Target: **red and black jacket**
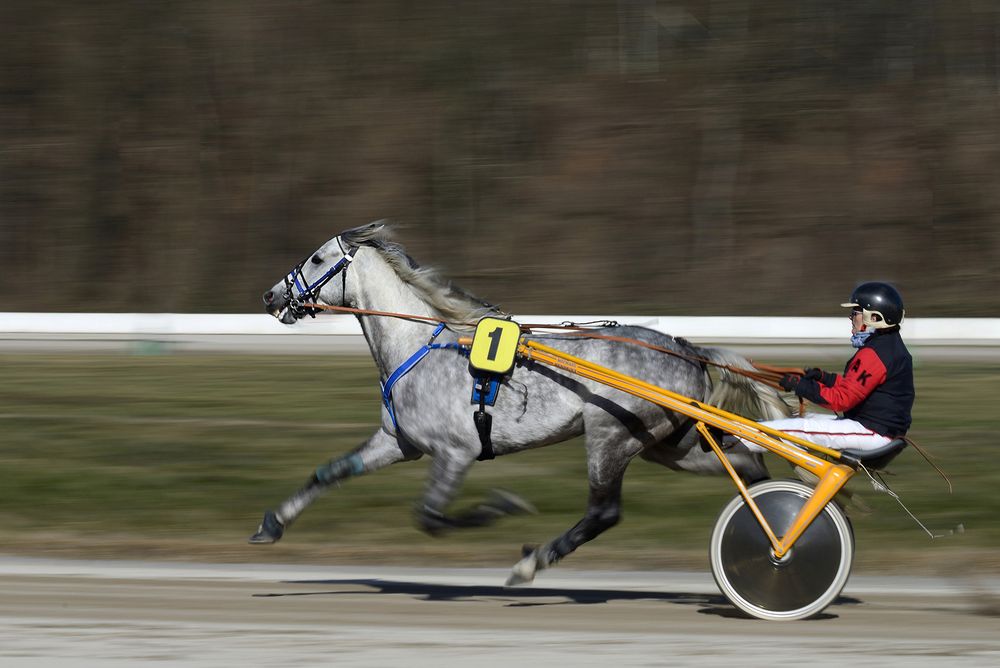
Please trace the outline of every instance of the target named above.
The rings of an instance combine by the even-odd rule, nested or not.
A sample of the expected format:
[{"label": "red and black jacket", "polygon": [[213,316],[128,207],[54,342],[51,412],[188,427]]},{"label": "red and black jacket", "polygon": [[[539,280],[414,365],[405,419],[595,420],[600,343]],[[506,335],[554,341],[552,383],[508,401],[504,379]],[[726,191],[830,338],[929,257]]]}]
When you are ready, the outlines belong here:
[{"label": "red and black jacket", "polygon": [[856,421],[875,432],[888,437],[900,437],[905,435],[911,424],[911,411],[915,396],[913,377],[912,358],[902,341],[898,328],[877,330],[846,364],[842,375],[826,373],[821,380],[802,379],[795,389],[796,394]]}]

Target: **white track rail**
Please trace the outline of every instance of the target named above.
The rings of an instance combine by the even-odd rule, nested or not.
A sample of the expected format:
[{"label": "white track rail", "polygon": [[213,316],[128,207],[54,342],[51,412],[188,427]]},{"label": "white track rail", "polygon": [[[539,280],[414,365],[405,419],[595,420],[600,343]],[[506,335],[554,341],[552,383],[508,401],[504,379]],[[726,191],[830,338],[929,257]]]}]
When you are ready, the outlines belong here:
[{"label": "white track rail", "polygon": [[[354,316],[323,314],[287,327],[266,314],[214,314],[34,313],[0,312],[0,351],[155,352],[202,352],[326,354],[366,352],[366,343]],[[527,315],[514,318],[522,323],[551,323],[608,320],[645,326],[688,339],[700,345],[724,346],[752,356],[770,356],[819,354],[841,357],[850,352],[847,341],[849,329],[845,318],[791,317],[743,317]],[[983,359],[1000,358],[1000,318],[972,318],[960,319],[914,318],[904,322],[904,338],[916,357]]]}]

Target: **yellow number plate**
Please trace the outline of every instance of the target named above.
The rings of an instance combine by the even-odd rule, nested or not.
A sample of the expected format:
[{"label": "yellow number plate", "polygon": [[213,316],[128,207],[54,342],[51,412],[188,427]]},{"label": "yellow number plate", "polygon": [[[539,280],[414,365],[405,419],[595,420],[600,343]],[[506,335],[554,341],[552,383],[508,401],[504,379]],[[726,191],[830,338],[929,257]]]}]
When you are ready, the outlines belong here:
[{"label": "yellow number plate", "polygon": [[502,375],[510,372],[514,365],[515,357],[520,335],[520,328],[518,324],[512,321],[489,317],[484,317],[477,325],[469,357],[471,367],[480,371]]}]

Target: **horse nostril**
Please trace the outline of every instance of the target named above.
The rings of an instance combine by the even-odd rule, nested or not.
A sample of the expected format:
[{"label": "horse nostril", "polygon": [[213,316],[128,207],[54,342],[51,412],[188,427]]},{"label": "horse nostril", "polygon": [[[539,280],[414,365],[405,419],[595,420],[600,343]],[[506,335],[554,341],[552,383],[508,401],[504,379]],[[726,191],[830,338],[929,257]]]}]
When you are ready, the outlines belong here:
[{"label": "horse nostril", "polygon": [[267,304],[271,304],[274,300],[274,295],[273,291],[267,291],[263,296],[263,301]]}]

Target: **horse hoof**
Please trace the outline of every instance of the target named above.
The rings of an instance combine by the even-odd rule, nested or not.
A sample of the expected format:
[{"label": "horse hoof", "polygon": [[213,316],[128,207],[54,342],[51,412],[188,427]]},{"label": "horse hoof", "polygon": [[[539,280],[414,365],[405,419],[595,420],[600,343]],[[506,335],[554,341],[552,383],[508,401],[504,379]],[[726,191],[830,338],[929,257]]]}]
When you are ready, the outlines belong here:
[{"label": "horse hoof", "polygon": [[529,583],[533,582],[538,566],[536,554],[532,552],[517,563],[512,569],[511,573],[506,581],[505,586],[510,587]]},{"label": "horse hoof", "polygon": [[454,528],[453,524],[446,515],[440,512],[432,509],[425,505],[423,506],[418,506],[415,511],[415,518],[418,528],[425,533],[432,537],[437,537]]},{"label": "horse hoof", "polygon": [[265,512],[264,517],[255,534],[248,539],[248,543],[253,544],[271,544],[277,542],[283,536],[284,526],[273,511],[269,510]]}]

